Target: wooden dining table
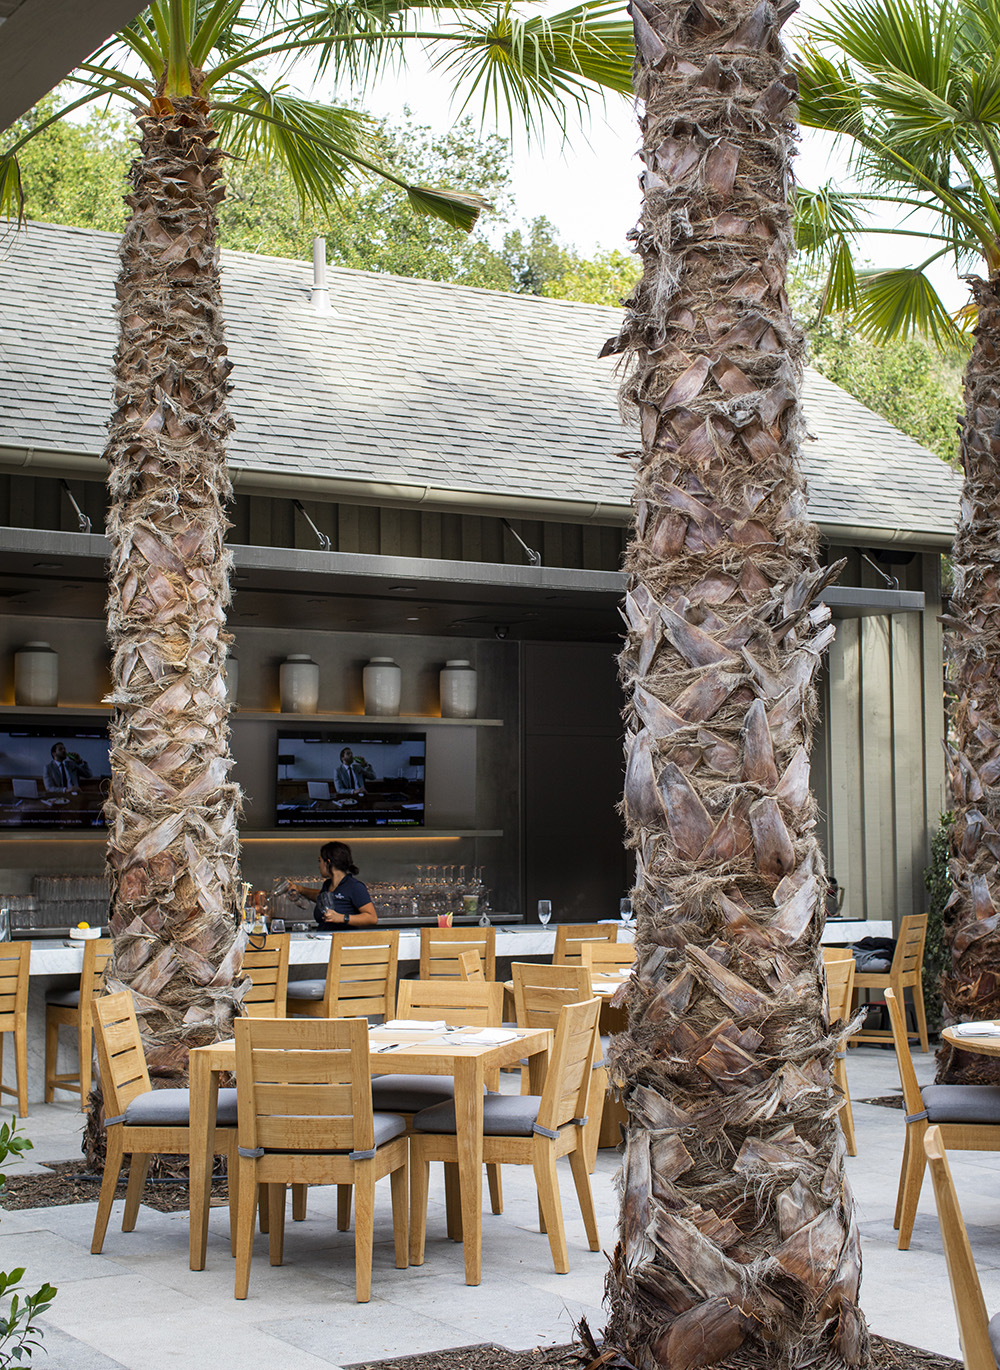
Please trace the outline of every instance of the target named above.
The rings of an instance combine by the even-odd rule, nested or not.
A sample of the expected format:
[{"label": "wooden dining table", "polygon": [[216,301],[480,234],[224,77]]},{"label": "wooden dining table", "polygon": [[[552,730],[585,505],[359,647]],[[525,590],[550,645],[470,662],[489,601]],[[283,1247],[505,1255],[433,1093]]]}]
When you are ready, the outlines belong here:
[{"label": "wooden dining table", "polygon": [[[956,1033],[953,1028],[944,1028],[941,1034],[944,1041],[953,1048],[989,1056],[1000,1056],[1000,1033],[985,1035],[978,1035],[970,1033]],[[1000,1024],[990,1019],[990,1026],[996,1026],[1000,1029]]]},{"label": "wooden dining table", "polygon": [[[450,1076],[454,1077],[459,1179],[466,1284],[479,1285],[481,1278],[483,1137],[483,1103],[485,1079],[489,1073],[528,1058],[531,1093],[542,1094],[552,1037],[549,1029],[519,1030],[514,1038],[501,1043],[485,1044],[465,1043],[462,1037],[481,1030],[472,1028],[439,1032],[395,1030],[378,1027],[370,1032],[370,1075],[398,1074]],[[235,1072],[235,1042],[231,1040],[193,1049],[189,1055],[190,1119],[190,1269],[204,1270],[206,1257],[211,1176],[213,1161],[211,1121],[216,1115],[220,1074]]]}]

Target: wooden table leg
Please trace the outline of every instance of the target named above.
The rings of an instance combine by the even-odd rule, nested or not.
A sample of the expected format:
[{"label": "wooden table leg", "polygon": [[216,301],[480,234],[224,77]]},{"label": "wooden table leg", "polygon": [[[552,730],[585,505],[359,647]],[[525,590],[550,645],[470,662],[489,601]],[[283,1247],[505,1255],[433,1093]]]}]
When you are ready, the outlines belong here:
[{"label": "wooden table leg", "polygon": [[528,1059],[529,1081],[529,1093],[539,1097],[543,1092],[544,1084],[548,1069],[549,1057],[549,1048],[546,1046],[530,1055]]},{"label": "wooden table leg", "polygon": [[206,1259],[211,1175],[213,1167],[214,1123],[217,1110],[219,1079],[218,1073],[211,1070],[207,1059],[195,1051],[190,1054],[189,1086],[190,1090],[190,1173],[189,1185],[190,1201],[189,1263],[191,1270],[204,1270]]},{"label": "wooden table leg", "polygon": [[455,1084],[456,1138],[460,1184],[466,1284],[479,1285],[481,1278],[483,1123],[483,1100],[484,1074],[479,1058],[456,1058],[454,1080]]}]

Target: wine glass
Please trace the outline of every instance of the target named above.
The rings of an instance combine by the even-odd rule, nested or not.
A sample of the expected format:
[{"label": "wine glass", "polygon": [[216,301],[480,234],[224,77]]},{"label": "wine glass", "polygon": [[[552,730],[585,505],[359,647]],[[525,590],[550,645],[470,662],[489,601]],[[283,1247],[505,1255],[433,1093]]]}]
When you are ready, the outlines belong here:
[{"label": "wine glass", "polygon": [[552,912],[552,905],[550,900],[546,899],[538,900],[537,907],[538,918],[542,926],[547,926],[550,920]]},{"label": "wine glass", "polygon": [[626,929],[632,927],[632,921],[634,916],[634,912],[631,898],[621,898],[619,908],[621,922]]}]

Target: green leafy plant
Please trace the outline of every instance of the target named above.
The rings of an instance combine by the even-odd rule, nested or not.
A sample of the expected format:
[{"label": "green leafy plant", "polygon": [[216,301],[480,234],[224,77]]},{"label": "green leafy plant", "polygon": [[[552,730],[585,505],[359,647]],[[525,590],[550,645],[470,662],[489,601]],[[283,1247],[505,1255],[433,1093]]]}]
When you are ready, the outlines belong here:
[{"label": "green leafy plant", "polygon": [[[7,1272],[0,1271],[0,1300],[9,1300],[5,1309],[0,1310],[0,1367],[29,1365],[33,1353],[40,1345],[43,1332],[35,1320],[50,1307],[57,1290],[47,1282],[32,1294],[21,1293],[21,1283],[25,1274],[25,1267],[20,1267]],[[28,1138],[17,1134],[15,1119],[0,1125],[0,1167],[10,1158],[19,1159],[25,1151],[32,1149],[32,1143]],[[4,1182],[4,1176],[0,1172],[0,1188]]]},{"label": "green leafy plant", "polygon": [[941,815],[939,827],[931,842],[931,862],[924,872],[925,885],[928,891],[928,923],[923,965],[923,987],[928,1026],[931,1031],[938,1031],[943,1024],[943,1006],[940,983],[946,953],[943,938],[943,912],[953,889],[948,865],[949,851],[949,837],[954,815],[948,812]]}]

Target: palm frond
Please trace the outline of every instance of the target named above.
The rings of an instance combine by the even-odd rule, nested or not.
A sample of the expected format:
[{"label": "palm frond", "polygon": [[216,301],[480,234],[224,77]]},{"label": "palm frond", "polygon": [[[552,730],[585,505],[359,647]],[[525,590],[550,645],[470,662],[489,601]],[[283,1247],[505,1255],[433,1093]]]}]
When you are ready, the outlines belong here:
[{"label": "palm frond", "polygon": [[20,167],[16,154],[9,152],[0,155],[0,215],[21,223],[24,217],[24,197]]},{"label": "palm frond", "polygon": [[287,171],[303,205],[329,216],[343,190],[365,174],[381,177],[403,190],[415,208],[470,232],[487,203],[480,196],[439,187],[413,185],[377,161],[370,117],[354,109],[319,104],[291,95],[281,88],[268,89],[246,74],[240,83],[220,92],[213,102],[216,124],[225,139],[228,150],[242,158],[264,162],[279,161]]},{"label": "palm frond", "polygon": [[853,139],[864,139],[866,119],[860,86],[847,63],[837,63],[811,44],[805,44],[794,62],[799,85],[798,117],[801,124]]},{"label": "palm frond", "polygon": [[869,73],[891,71],[910,78],[924,88],[945,98],[951,80],[955,46],[961,31],[961,7],[942,0],[837,0],[827,7],[825,16],[810,24],[810,41],[834,45],[852,63]]},{"label": "palm frond", "polygon": [[952,348],[963,344],[962,334],[925,272],[926,263],[921,266],[889,269],[863,273],[859,279],[856,318],[861,330],[877,344],[918,335],[926,336],[941,348]]},{"label": "palm frond", "polygon": [[461,94],[464,87],[463,111],[479,94],[484,113],[538,136],[545,116],[551,116],[565,133],[568,107],[580,110],[596,89],[630,93],[633,44],[631,25],[614,16],[611,6],[581,6],[555,16],[524,19],[506,2],[489,11],[467,16],[461,30],[447,35],[449,50],[439,52],[434,65],[451,73]]},{"label": "palm frond", "polygon": [[840,190],[834,182],[828,182],[817,190],[797,187],[794,204],[796,245],[800,250],[810,254],[821,254],[839,238],[853,236],[865,231],[865,222],[859,210],[857,197],[851,193]]}]

